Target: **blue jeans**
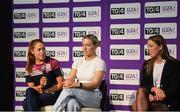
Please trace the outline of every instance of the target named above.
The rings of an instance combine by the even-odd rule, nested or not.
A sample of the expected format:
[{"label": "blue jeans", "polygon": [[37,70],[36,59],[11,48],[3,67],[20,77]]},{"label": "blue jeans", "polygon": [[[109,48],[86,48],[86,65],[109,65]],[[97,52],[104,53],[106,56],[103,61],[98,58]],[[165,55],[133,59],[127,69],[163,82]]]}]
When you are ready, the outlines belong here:
[{"label": "blue jeans", "polygon": [[70,88],[68,89],[63,89],[61,93],[53,107],[53,111],[64,111],[62,110],[71,111],[79,111],[81,107],[98,108],[100,107],[100,103],[102,96],[101,90],[97,89],[93,91],[89,91],[77,88]]},{"label": "blue jeans", "polygon": [[23,107],[25,111],[35,111],[39,110],[41,106],[52,105],[55,103],[60,93],[61,92],[54,93],[56,94],[47,93],[43,94],[39,94],[35,89],[31,88],[27,88],[26,93],[26,99],[24,99],[23,103]]}]

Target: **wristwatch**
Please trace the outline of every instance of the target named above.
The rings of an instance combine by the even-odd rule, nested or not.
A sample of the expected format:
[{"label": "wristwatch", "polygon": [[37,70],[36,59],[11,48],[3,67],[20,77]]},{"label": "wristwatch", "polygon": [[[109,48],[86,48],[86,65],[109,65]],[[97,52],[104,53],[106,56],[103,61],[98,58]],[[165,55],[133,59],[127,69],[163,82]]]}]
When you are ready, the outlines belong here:
[{"label": "wristwatch", "polygon": [[83,85],[84,84],[80,82],[79,85],[80,83],[79,88],[82,88]]}]

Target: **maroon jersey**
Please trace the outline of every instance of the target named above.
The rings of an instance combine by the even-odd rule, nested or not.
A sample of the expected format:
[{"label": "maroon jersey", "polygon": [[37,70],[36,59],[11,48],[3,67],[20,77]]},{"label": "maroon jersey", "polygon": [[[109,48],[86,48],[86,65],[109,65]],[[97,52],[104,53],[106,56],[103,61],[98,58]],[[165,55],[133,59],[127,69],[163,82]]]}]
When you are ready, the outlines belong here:
[{"label": "maroon jersey", "polygon": [[48,88],[56,84],[57,84],[56,78],[60,76],[63,76],[63,72],[59,65],[58,61],[55,59],[51,58],[47,58],[46,60],[47,61],[42,64],[34,64],[32,67],[32,72],[31,74],[27,74],[26,76],[26,80],[27,84],[29,82],[34,82],[35,86],[39,85],[40,84],[40,80],[42,76],[45,76],[47,79],[47,83],[46,87]]}]

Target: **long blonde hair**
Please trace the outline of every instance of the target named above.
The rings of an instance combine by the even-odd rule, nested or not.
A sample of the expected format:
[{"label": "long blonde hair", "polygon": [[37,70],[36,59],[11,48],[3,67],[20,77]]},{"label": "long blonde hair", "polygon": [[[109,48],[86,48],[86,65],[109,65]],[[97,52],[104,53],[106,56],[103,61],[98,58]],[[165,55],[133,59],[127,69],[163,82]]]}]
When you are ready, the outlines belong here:
[{"label": "long blonde hair", "polygon": [[[162,46],[162,48],[160,52],[160,57],[161,55],[162,59],[177,60],[171,56],[170,56],[167,46],[165,39],[160,35],[156,35],[149,37],[148,41],[149,40],[150,40],[154,42],[159,46]],[[146,67],[146,71],[148,75],[152,74],[153,68],[156,58],[157,57],[152,57],[147,63],[145,67]]]}]

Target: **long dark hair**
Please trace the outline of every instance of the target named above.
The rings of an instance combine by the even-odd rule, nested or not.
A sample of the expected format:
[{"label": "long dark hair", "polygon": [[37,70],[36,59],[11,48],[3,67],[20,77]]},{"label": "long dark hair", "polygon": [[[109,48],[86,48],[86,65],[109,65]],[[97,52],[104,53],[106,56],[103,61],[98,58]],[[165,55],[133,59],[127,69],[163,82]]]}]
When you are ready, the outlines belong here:
[{"label": "long dark hair", "polygon": [[45,43],[41,40],[39,39],[36,39],[32,40],[29,44],[28,50],[27,61],[26,69],[30,75],[31,72],[32,74],[32,67],[34,63],[35,65],[35,57],[31,52],[31,50],[33,50],[35,45],[38,43],[42,43],[45,47]]},{"label": "long dark hair", "polygon": [[[149,37],[148,41],[149,40],[150,40],[154,42],[159,46],[162,46],[162,48],[160,52],[160,57],[161,55],[162,59],[164,59],[168,60],[166,59],[171,60],[177,60],[171,56],[170,56],[167,46],[165,39],[160,35],[156,35]],[[151,73],[152,73],[155,60],[156,60],[156,57],[152,57],[148,62],[145,67],[147,68],[147,71],[146,71],[149,76]]]}]

